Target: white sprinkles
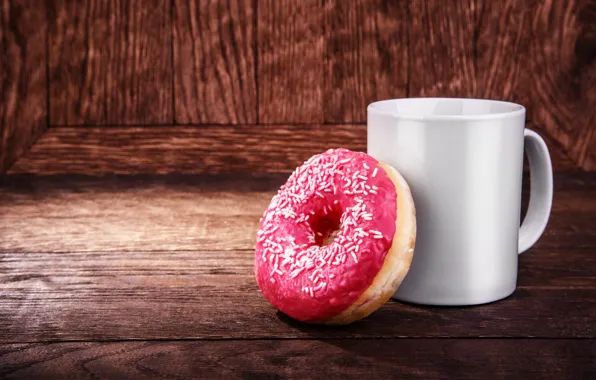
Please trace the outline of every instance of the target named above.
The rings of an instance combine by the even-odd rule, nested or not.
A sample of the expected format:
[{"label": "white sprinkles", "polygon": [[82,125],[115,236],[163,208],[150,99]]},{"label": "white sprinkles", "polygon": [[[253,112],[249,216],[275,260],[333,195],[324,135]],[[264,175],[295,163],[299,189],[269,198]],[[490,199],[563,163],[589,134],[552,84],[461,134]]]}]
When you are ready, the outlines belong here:
[{"label": "white sprinkles", "polygon": [[[367,251],[360,252],[360,246],[364,247],[365,238],[378,240],[384,238],[383,233],[375,229],[365,230],[359,226],[364,222],[373,220],[374,216],[372,212],[366,209],[365,197],[378,194],[379,187],[368,183],[370,178],[376,177],[379,168],[375,166],[371,173],[370,166],[363,162],[362,167],[356,170],[354,166],[345,166],[353,160],[348,158],[337,160],[342,153],[331,150],[323,154],[313,156],[294,172],[273,198],[263,219],[262,228],[257,234],[257,244],[262,246],[262,259],[271,263],[269,281],[275,285],[276,281],[275,274],[281,277],[288,276],[292,279],[300,278],[302,292],[311,297],[327,288],[329,282],[337,276],[333,273],[329,273],[330,268],[344,264],[348,256],[355,264]],[[344,194],[353,195],[355,202],[353,206],[345,209],[340,219],[340,230],[334,242],[324,247],[315,245],[315,234],[321,238],[323,234],[312,230],[308,221],[311,215],[315,217],[315,212],[310,210],[310,215],[297,215],[292,207],[313,202],[318,198],[326,198],[325,194],[335,194],[343,190]],[[293,219],[304,225],[311,233],[307,238],[307,243],[297,244],[293,236],[288,236],[288,231],[280,231],[276,218]],[[336,175],[343,179],[343,189],[336,189]],[[333,212],[331,205],[325,205],[322,210],[323,216]],[[333,205],[339,206],[339,201],[335,198]]]}]

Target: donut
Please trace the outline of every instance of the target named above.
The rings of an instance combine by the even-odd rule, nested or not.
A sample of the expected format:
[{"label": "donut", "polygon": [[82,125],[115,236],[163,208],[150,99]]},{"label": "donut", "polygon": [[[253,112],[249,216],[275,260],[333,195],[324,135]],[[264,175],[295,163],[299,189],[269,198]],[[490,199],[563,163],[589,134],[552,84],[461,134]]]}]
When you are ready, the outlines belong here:
[{"label": "donut", "polygon": [[323,324],[348,324],[367,316],[383,305],[394,294],[410,267],[414,250],[416,232],[415,209],[408,184],[396,170],[366,154],[345,149],[332,149],[312,157],[294,171],[272,199],[261,220],[255,247],[255,275],[258,285],[266,299],[284,314],[303,322]]}]

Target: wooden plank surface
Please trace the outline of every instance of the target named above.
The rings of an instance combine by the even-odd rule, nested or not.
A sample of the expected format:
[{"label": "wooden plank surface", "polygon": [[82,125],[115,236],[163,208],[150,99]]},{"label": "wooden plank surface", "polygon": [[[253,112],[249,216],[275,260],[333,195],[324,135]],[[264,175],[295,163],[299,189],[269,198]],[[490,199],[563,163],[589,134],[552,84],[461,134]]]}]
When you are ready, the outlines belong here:
[{"label": "wooden plank surface", "polygon": [[[153,202],[140,206],[139,201],[152,201],[142,194],[132,192],[127,196],[104,194],[102,199],[61,197],[52,203],[56,211],[52,212],[51,206],[15,207],[2,207],[4,213],[0,220],[0,233],[3,238],[0,244],[0,252],[47,251],[51,252],[78,251],[111,251],[205,249],[253,249],[259,220],[274,193],[264,193],[249,197],[237,196],[214,199],[194,193],[182,194],[175,192],[163,195],[157,190]],[[554,213],[545,233],[537,244],[536,248],[592,248],[596,237],[594,229],[596,218],[592,215],[580,214],[573,217],[565,217],[563,213]],[[235,214],[231,217],[211,210],[211,201],[222,205],[233,204]],[[15,218],[19,212],[30,219]],[[251,204],[246,211],[237,211],[247,204]],[[193,195],[202,200],[190,199]],[[73,201],[65,206],[64,201]],[[225,247],[221,245],[222,240],[226,242]],[[46,215],[40,213],[48,210]],[[178,203],[178,197],[183,199]]]},{"label": "wooden plank surface", "polygon": [[119,1],[108,2],[97,0],[53,0],[48,3],[49,17],[50,123],[54,125],[152,124],[161,123],[171,124],[173,120],[171,49],[171,9],[169,0],[131,1]]},{"label": "wooden plank surface", "polygon": [[0,188],[0,306],[0,334],[6,342],[121,339],[246,338],[277,338],[478,337],[573,337],[596,338],[596,327],[592,317],[596,311],[596,262],[593,254],[596,247],[596,211],[592,203],[596,190],[596,175],[588,173],[558,173],[552,219],[544,236],[536,246],[520,257],[519,287],[515,294],[502,302],[470,308],[431,308],[391,302],[366,320],[345,328],[329,329],[298,324],[279,314],[264,300],[255,284],[252,270],[254,242],[258,219],[284,176],[253,177],[247,176],[148,176],[102,177],[52,176],[48,177],[10,176],[3,178]]},{"label": "wooden plank surface", "polygon": [[323,58],[324,48],[323,17],[323,2],[319,0],[258,0],[257,40],[258,58],[258,120],[262,123],[323,123]]},{"label": "wooden plank surface", "polygon": [[[47,175],[70,173],[90,175],[120,174],[217,173],[290,173],[311,156],[331,148],[342,147],[357,151],[366,151],[366,126],[358,124],[323,125],[241,125],[233,126],[211,125],[188,127],[177,126],[167,127],[121,127],[51,128],[10,170],[11,174],[33,173]],[[575,164],[546,136],[555,170],[576,170]]]},{"label": "wooden plank surface", "polygon": [[77,173],[89,175],[151,173],[161,174],[172,173],[184,173],[188,174],[230,172],[257,173],[289,173],[311,156],[331,148],[343,147],[354,150],[366,150],[366,132],[364,125],[255,125],[231,126],[212,125],[196,127],[141,127],[51,128],[27,155],[12,168],[11,173],[42,173],[46,175],[61,173]]},{"label": "wooden plank surface", "polygon": [[326,79],[325,84],[325,107],[324,114],[326,122],[364,122],[366,118],[366,106],[376,100],[407,97],[409,68],[408,63],[408,33],[407,26],[409,21],[408,4],[403,2],[393,2],[378,0],[364,0],[352,1],[332,0],[326,2],[325,13],[325,41],[326,45],[325,58]]},{"label": "wooden plank surface", "polygon": [[46,67],[44,63],[46,59],[46,11],[43,6],[33,7],[25,0],[1,0],[0,5],[0,175],[6,172],[15,161],[40,137],[47,125]]},{"label": "wooden plank surface", "polygon": [[165,250],[250,249],[254,247],[258,222],[278,186],[284,182],[282,178],[275,180],[275,185],[271,185],[272,180],[265,179],[262,186],[253,184],[262,180],[245,175],[232,177],[216,183],[209,184],[209,177],[187,177],[177,180],[164,180],[158,177],[136,178],[44,178],[12,182],[13,177],[5,178],[0,189],[0,237],[0,251],[6,252],[34,250],[40,252]]},{"label": "wooden plank surface", "polygon": [[255,2],[251,0],[235,0],[230,2],[193,0],[174,0],[173,34],[175,89],[175,122],[183,124],[194,123],[255,123],[257,115],[255,54],[256,40],[255,22],[256,15]]},{"label": "wooden plank surface", "polygon": [[140,342],[32,344],[0,345],[0,375],[9,379],[42,378],[62,378],[66,373],[75,378],[112,379],[118,378],[153,379],[235,378],[357,378],[385,378],[462,379],[496,378],[589,379],[596,373],[596,341],[505,339],[477,340],[443,340],[386,339],[382,340],[300,340],[280,341],[262,340],[256,341]]},{"label": "wooden plank surface", "polygon": [[[213,339],[299,338],[478,337],[596,338],[596,326],[592,318],[596,311],[596,274],[592,250],[547,251],[543,258],[541,249],[532,251],[522,257],[519,286],[515,293],[505,300],[491,304],[466,308],[446,308],[409,305],[391,301],[369,317],[350,326],[335,328],[303,325],[276,311],[262,296],[254,280],[252,251],[227,251],[124,252],[0,253],[0,335],[3,342],[37,342],[54,341],[205,338]],[[559,263],[553,257],[571,255]]]},{"label": "wooden plank surface", "polygon": [[[0,181],[0,252],[74,252],[155,250],[160,251],[213,249],[234,250],[253,250],[259,219],[277,190],[286,179],[285,175],[267,177],[236,174],[224,176],[180,176],[169,179],[158,176],[100,177],[57,176],[51,177],[8,176]],[[544,234],[535,248],[593,248],[596,244],[596,216],[593,200],[596,196],[596,185],[592,174],[571,174],[557,173],[552,216]]]},{"label": "wooden plank surface", "polygon": [[[505,378],[592,378],[596,376],[596,203],[596,175],[583,173],[556,173],[554,210],[548,227],[539,243],[520,258],[518,289],[510,298],[493,304],[464,308],[424,307],[390,301],[370,317],[349,327],[330,328],[299,324],[276,311],[260,294],[253,277],[253,248],[258,219],[289,171],[313,154],[335,146],[365,151],[365,105],[374,99],[402,96],[480,96],[518,101],[527,106],[529,122],[547,137],[556,170],[596,169],[596,62],[593,58],[596,12],[593,2],[583,0],[530,2],[473,0],[445,5],[441,0],[395,4],[387,1],[359,0],[349,6],[337,0],[234,0],[230,1],[156,0],[149,2],[52,0],[49,4],[49,95],[45,87],[46,9],[17,0],[0,0],[0,172],[8,167],[44,130],[47,118],[54,125],[107,125],[103,128],[53,128],[14,167],[11,173],[55,174],[48,177],[15,174],[0,178],[0,344],[0,378],[63,378],[66,374],[92,378],[336,377]],[[233,176],[174,175],[233,172]],[[161,173],[169,176],[145,176],[141,173]],[[180,127],[176,123],[209,125]]]}]

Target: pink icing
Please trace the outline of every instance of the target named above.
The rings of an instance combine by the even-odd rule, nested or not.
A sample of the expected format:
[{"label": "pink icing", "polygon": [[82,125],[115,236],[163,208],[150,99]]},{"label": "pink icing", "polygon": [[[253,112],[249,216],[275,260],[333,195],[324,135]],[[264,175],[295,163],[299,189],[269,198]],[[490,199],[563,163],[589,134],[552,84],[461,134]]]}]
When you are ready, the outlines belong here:
[{"label": "pink icing", "polygon": [[[335,149],[314,156],[296,170],[273,198],[261,221],[255,252],[255,272],[257,281],[265,297],[282,312],[296,319],[304,321],[318,321],[328,319],[339,314],[355,302],[370,285],[383,265],[387,253],[391,246],[396,227],[396,191],[393,183],[375,159],[364,153],[353,152],[345,149]],[[327,245],[322,244],[336,229],[340,229],[335,239]]]}]

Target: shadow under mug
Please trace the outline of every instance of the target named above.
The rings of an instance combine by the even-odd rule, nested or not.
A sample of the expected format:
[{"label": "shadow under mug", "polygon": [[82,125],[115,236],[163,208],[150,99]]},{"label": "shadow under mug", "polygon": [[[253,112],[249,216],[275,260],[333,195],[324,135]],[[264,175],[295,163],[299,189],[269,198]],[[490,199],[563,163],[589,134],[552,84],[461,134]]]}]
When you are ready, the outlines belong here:
[{"label": "shadow under mug", "polygon": [[[525,128],[525,108],[517,104],[493,100],[438,98],[411,98],[380,101],[368,105],[367,113],[368,154],[391,165],[403,175],[411,189],[416,208],[418,230],[414,255],[410,270],[395,295],[395,299],[414,303],[434,305],[471,305],[491,302],[507,297],[516,289],[518,254],[530,248],[544,232],[550,214],[553,192],[552,166],[547,146],[539,135]],[[520,229],[520,214],[524,147],[528,157],[531,181],[530,201],[527,214]]]}]

